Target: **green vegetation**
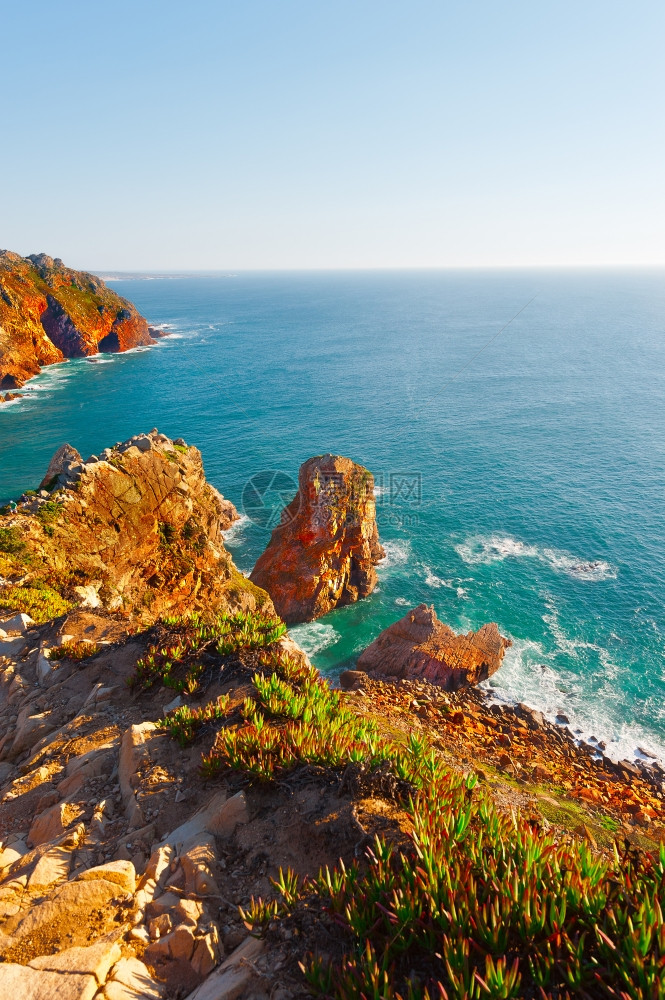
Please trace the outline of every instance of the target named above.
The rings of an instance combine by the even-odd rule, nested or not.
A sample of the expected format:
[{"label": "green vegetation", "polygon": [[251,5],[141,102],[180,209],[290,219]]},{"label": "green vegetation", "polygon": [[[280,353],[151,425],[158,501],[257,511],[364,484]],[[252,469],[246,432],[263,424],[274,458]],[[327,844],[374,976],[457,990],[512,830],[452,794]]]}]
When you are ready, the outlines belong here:
[{"label": "green vegetation", "polygon": [[315,907],[341,936],[344,954],[340,962],[311,958],[302,966],[313,994],[345,1000],[479,1000],[486,998],[536,998],[554,1000],[577,997],[658,1000],[665,998],[665,923],[661,904],[665,894],[665,845],[656,859],[628,848],[607,861],[597,856],[586,842],[545,833],[538,824],[498,812],[489,796],[476,788],[476,777],[449,773],[425,741],[412,736],[405,747],[381,739],[372,723],[345,708],[342,699],[311,671],[280,653],[264,653],[254,680],[254,694],[244,702],[240,726],[221,728],[211,754],[204,758],[204,773],[209,776],[226,766],[267,781],[306,761],[340,770],[354,764],[368,772],[380,766],[391,771],[414,828],[408,846],[399,848],[377,837],[365,863],[337,867],[303,883],[290,871],[273,883],[278,895],[273,901],[254,900],[241,914],[254,934],[302,906]]},{"label": "green vegetation", "polygon": [[19,557],[24,560],[28,552],[28,548],[22,539],[19,530],[15,527],[9,527],[5,528],[0,528],[0,552]]},{"label": "green vegetation", "polygon": [[189,451],[188,447],[184,445],[174,444],[173,443],[173,448],[179,452],[185,454]]},{"label": "green vegetation", "polygon": [[55,501],[47,501],[40,505],[35,515],[37,519],[41,524],[46,534],[52,536],[54,532],[54,524],[59,518],[62,512],[62,505]]},{"label": "green vegetation", "polygon": [[73,604],[65,599],[53,589],[37,582],[23,586],[11,586],[0,590],[0,606],[3,610],[23,612],[29,615],[38,624],[46,623],[52,619],[64,614],[72,608]]},{"label": "green vegetation", "polygon": [[48,654],[49,660],[57,660],[70,659],[78,662],[91,657],[100,652],[101,648],[98,644],[82,641],[73,641],[63,642],[60,646],[51,648]]},{"label": "green vegetation", "polygon": [[128,681],[130,687],[146,691],[158,682],[181,693],[194,694],[199,690],[201,677],[205,669],[200,660],[204,654],[214,652],[221,656],[226,656],[244,649],[262,649],[274,643],[286,631],[286,627],[279,619],[256,612],[246,612],[233,615],[221,614],[207,622],[198,614],[185,618],[174,616],[165,616],[162,622],[173,631],[173,641],[162,645],[151,645],[145,656],[137,662],[135,673]]},{"label": "green vegetation", "polygon": [[229,696],[219,696],[215,701],[211,701],[201,708],[195,708],[185,705],[178,708],[169,713],[165,718],[159,721],[158,725],[168,730],[173,738],[177,740],[182,747],[193,741],[201,728],[206,724],[224,718],[228,708]]}]

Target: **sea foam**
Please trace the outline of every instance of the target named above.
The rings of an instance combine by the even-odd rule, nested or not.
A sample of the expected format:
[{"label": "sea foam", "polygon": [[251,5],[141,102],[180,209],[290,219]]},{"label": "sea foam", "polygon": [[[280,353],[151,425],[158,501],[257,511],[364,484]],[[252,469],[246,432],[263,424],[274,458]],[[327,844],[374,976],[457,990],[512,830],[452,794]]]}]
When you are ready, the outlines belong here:
[{"label": "sea foam", "polygon": [[289,629],[289,634],[293,639],[305,652],[308,656],[312,656],[335,644],[342,637],[331,624],[319,622],[312,622],[294,626]]},{"label": "sea foam", "polygon": [[577,579],[596,582],[616,578],[619,570],[606,561],[581,558],[559,550],[526,543],[507,535],[493,534],[489,536],[476,535],[455,546],[455,550],[465,563],[470,565],[479,564],[490,564],[510,559],[533,559],[548,566],[556,572],[562,572]]}]

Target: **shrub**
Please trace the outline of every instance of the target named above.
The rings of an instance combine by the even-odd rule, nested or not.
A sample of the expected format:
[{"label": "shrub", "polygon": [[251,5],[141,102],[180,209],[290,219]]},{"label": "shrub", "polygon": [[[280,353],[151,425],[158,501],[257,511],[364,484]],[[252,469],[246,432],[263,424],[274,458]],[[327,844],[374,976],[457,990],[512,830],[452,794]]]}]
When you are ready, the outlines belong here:
[{"label": "shrub", "polygon": [[38,585],[30,586],[11,586],[0,590],[0,607],[7,610],[27,613],[38,624],[43,624],[69,611],[74,605],[48,586]]},{"label": "shrub", "polygon": [[216,653],[224,657],[243,649],[253,649],[264,648],[274,643],[286,630],[286,626],[278,619],[258,613],[248,612],[234,615],[221,614],[206,622],[198,613],[186,618],[178,616],[165,616],[161,622],[173,631],[173,641],[160,645],[150,645],[145,656],[137,662],[134,676],[128,680],[129,686],[148,690],[157,682],[182,693],[194,694],[198,690],[204,669],[200,660],[204,654]]},{"label": "shrub", "polygon": [[91,657],[100,652],[101,648],[98,644],[82,641],[76,641],[72,640],[61,644],[60,646],[54,647],[49,650],[48,657],[51,660],[56,660],[69,659],[77,662]]},{"label": "shrub", "polygon": [[174,710],[157,724],[163,728],[167,729],[173,738],[177,740],[183,747],[194,740],[200,729],[206,724],[223,718],[227,710],[229,701],[229,696],[219,696],[215,701],[211,701],[201,708],[195,708],[185,705]]},{"label": "shrub", "polygon": [[306,671],[272,657],[273,674],[256,673],[253,696],[243,706],[244,725],[221,730],[203,768],[209,775],[225,765],[268,780],[303,760],[340,768],[356,762],[370,769],[381,763],[413,791],[406,804],[413,826],[408,846],[398,848],[377,837],[365,863],[337,867],[301,884],[291,871],[273,883],[280,898],[254,901],[240,913],[254,934],[306,903],[322,908],[342,936],[343,956],[338,963],[311,958],[301,965],[313,994],[342,1000],[482,1000],[494,998],[661,1000],[665,997],[665,844],[656,858],[616,848],[611,863],[595,855],[586,841],[564,840],[515,814],[500,814],[487,794],[476,789],[476,778],[449,772],[424,740],[412,735],[406,747],[381,739],[372,725],[345,708],[340,696]]}]

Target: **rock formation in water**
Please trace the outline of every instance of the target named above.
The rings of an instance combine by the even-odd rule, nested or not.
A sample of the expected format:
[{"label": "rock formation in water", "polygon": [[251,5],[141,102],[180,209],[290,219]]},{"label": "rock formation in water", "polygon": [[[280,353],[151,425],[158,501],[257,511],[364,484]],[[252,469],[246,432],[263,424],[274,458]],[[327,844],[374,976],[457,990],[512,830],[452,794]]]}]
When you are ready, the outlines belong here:
[{"label": "rock formation in water", "polygon": [[10,251],[0,251],[0,389],[14,389],[39,372],[41,367],[70,358],[81,357],[103,352],[120,352],[139,346],[152,344],[160,332],[150,327],[133,305],[110,289],[97,276],[65,267],[61,260],[40,254],[24,258]]},{"label": "rock formation in water", "polygon": [[5,508],[0,520],[0,607],[20,607],[20,598],[37,601],[44,584],[64,602],[82,603],[149,622],[166,612],[182,613],[200,608],[252,608],[258,603],[270,607],[269,597],[239,574],[224,546],[221,533],[239,517],[234,506],[206,481],[199,451],[153,430],[110,448],[84,462],[76,450],[65,444],[54,456],[38,492],[24,494],[16,509]]},{"label": "rock formation in water", "polygon": [[496,623],[485,624],[476,632],[470,632],[465,635],[456,635],[451,628],[438,619],[432,606],[421,604],[385,630],[360,654],[357,667],[371,675],[411,680],[420,679],[428,681],[450,691],[478,683],[494,674],[501,665],[505,650],[512,643],[500,635]]},{"label": "rock formation in water", "polygon": [[270,594],[278,614],[288,623],[313,620],[340,606],[352,603],[370,594],[377,584],[376,563],[385,555],[378,538],[373,477],[368,470],[347,458],[326,454],[308,460],[300,467],[298,495],[283,511],[280,525],[273,531],[270,542],[253,569],[249,579]]}]

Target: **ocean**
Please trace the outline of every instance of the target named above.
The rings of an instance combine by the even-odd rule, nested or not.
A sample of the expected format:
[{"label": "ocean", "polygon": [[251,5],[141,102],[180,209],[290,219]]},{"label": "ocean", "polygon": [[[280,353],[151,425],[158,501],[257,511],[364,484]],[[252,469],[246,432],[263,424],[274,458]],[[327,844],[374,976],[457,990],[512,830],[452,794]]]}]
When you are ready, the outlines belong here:
[{"label": "ocean", "polygon": [[[329,450],[366,464],[376,477],[379,529],[387,554],[379,568],[380,584],[371,598],[290,631],[323,673],[334,678],[385,627],[421,601],[433,605],[442,621],[463,632],[493,620],[512,641],[501,670],[487,683],[498,700],[527,702],[553,718],[564,714],[580,738],[602,740],[613,757],[665,753],[665,274],[661,271],[450,271],[427,272],[291,273],[102,276],[170,335],[154,347],[51,366],[27,385],[25,398],[0,407],[0,497],[4,501],[39,483],[54,450],[66,440],[86,455],[152,427],[200,447],[208,477],[244,514],[226,537],[239,568],[248,572],[268,541],[272,512],[289,498],[302,460]],[[247,484],[261,484],[259,506]]]}]

